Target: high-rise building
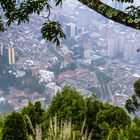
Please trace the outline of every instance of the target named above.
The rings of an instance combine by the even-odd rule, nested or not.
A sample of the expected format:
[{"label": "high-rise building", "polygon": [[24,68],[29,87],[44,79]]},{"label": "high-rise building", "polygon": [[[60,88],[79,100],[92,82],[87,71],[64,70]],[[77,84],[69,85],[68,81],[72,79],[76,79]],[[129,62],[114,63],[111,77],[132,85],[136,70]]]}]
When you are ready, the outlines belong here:
[{"label": "high-rise building", "polygon": [[107,25],[104,24],[101,31],[102,38],[106,40],[107,34]]},{"label": "high-rise building", "polygon": [[8,47],[8,63],[10,64],[14,64],[15,62],[15,49],[10,47]]},{"label": "high-rise building", "polygon": [[125,45],[124,49],[123,60],[127,61],[128,60],[131,58],[131,47],[128,43],[128,45]]},{"label": "high-rise building", "polygon": [[123,53],[124,47],[126,42],[125,41],[125,32],[120,32],[119,39],[119,52],[122,53]]},{"label": "high-rise building", "polygon": [[108,41],[108,57],[110,58],[114,58],[116,56],[117,52],[117,40],[114,38],[110,38]]},{"label": "high-rise building", "polygon": [[127,60],[131,59],[131,56],[132,58],[134,51],[133,53],[134,46],[133,48],[134,44],[134,40],[131,40],[128,38],[126,43],[124,47],[123,58],[126,62]]},{"label": "high-rise building", "polygon": [[130,39],[130,37],[127,41],[126,46],[125,44],[123,55],[123,59],[127,61],[128,60],[132,58],[136,58],[138,54],[137,53],[138,46],[137,45],[137,41],[136,43],[135,39]]},{"label": "high-rise building", "polygon": [[0,62],[3,63],[10,64],[10,65],[15,63],[15,48],[10,46],[6,47],[5,46],[4,48],[2,43],[0,46]]},{"label": "high-rise building", "polygon": [[70,23],[66,25],[66,35],[70,37],[75,37],[77,34],[77,28],[76,24],[72,23]]},{"label": "high-rise building", "polygon": [[1,42],[0,47],[0,56],[3,56],[3,44]]},{"label": "high-rise building", "polygon": [[[139,38],[140,34],[140,33],[136,33],[134,37],[135,45],[135,47],[137,50],[140,49],[140,36]],[[137,52],[137,57],[139,55]]]},{"label": "high-rise building", "polygon": [[108,26],[106,28],[106,38],[104,39],[108,39],[106,40],[110,39],[111,36],[112,38],[115,37],[116,34],[114,30],[114,26],[112,24],[108,24]]}]

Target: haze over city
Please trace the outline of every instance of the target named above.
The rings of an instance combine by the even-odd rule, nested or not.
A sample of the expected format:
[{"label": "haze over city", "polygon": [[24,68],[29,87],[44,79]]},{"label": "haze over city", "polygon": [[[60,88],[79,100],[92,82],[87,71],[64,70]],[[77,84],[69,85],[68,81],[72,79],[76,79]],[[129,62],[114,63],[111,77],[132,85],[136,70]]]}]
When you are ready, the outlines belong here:
[{"label": "haze over city", "polygon": [[[54,7],[51,11],[51,19],[60,21],[60,22],[67,37],[66,40],[62,40],[60,47],[56,47],[56,45],[51,42],[42,39],[40,31],[43,22],[46,22],[48,13],[44,8],[43,12],[39,16],[35,14],[30,16],[30,20],[29,23],[18,25],[13,23],[5,32],[0,34],[0,63],[9,65],[13,69],[7,72],[15,76],[10,78],[18,83],[17,79],[20,81],[23,87],[17,86],[10,82],[5,82],[5,88],[0,87],[0,104],[6,103],[8,107],[4,110],[9,111],[14,110],[18,111],[28,104],[29,100],[34,101],[41,101],[44,107],[47,108],[53,96],[66,85],[74,87],[84,95],[87,97],[94,93],[101,101],[110,103],[114,105],[124,106],[125,102],[134,92],[133,85],[135,80],[137,80],[140,76],[140,69],[139,71],[140,63],[140,55],[137,50],[140,48],[140,31],[132,29],[114,22],[100,15],[77,1],[66,0],[61,7]],[[107,3],[114,7],[123,11],[127,5],[126,4],[103,0]],[[25,83],[31,83],[34,78],[36,83],[39,87],[39,90],[34,87],[28,87]],[[1,70],[0,82],[3,83],[1,77],[5,70]],[[138,1],[135,1],[137,6]]]}]

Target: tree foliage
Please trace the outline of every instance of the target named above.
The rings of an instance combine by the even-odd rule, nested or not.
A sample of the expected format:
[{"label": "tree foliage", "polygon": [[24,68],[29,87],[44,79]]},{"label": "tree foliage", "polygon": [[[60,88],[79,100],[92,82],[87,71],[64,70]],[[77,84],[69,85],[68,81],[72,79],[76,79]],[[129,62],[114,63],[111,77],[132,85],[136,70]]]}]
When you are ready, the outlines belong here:
[{"label": "tree foliage", "polygon": [[2,133],[2,140],[27,140],[27,131],[25,122],[21,114],[19,113],[14,112],[6,118],[4,126]]},{"label": "tree foliage", "polygon": [[34,105],[32,102],[29,102],[27,107],[24,107],[22,110],[22,114],[23,116],[27,115],[30,119],[32,123],[34,128],[36,127],[34,126],[41,124],[43,120],[42,121],[42,116],[44,111],[41,106],[41,103],[40,102],[36,102]]},{"label": "tree foliage", "polygon": [[134,83],[134,89],[135,93],[139,98],[140,96],[140,79],[138,80]]},{"label": "tree foliage", "polygon": [[36,92],[34,91],[41,93],[43,93],[45,89],[45,86],[44,85],[39,83],[37,78],[31,75],[27,74],[26,75],[22,77],[17,79],[20,83],[20,88],[23,89],[27,89],[32,92]]},{"label": "tree foliage", "polygon": [[[86,5],[90,8],[94,10],[105,17],[107,17],[107,18],[124,25],[134,28],[139,30],[140,28],[140,24],[139,5],[138,7],[132,6],[127,8],[127,12],[124,12],[111,7],[111,6],[108,5],[104,3],[100,0],[78,0],[82,3]],[[135,1],[133,0],[115,0],[119,2],[129,3],[133,3]]]},{"label": "tree foliage", "polygon": [[2,119],[2,117],[0,117],[0,140],[2,140],[2,132],[4,125],[4,119],[5,115]]},{"label": "tree foliage", "polygon": [[136,80],[138,81],[135,81],[134,85],[134,89],[135,93],[133,94],[131,98],[127,99],[126,104],[125,102],[125,107],[127,111],[131,114],[132,112],[134,114],[139,111],[140,107],[140,101],[139,103],[140,95],[140,79]]},{"label": "tree foliage", "polygon": [[128,140],[136,140],[140,139],[140,119],[136,119],[128,129],[127,127],[126,138],[128,138]]},{"label": "tree foliage", "polygon": [[41,103],[37,102],[34,104],[30,102],[28,106],[23,108],[23,110],[19,113],[14,112],[5,119],[5,123],[0,126],[3,128],[2,132],[2,136],[3,140],[13,140],[18,139],[23,140],[27,139],[28,136],[32,136],[33,139],[41,140],[45,140],[45,138],[52,139],[56,140],[59,136],[64,138],[68,133],[70,137],[79,138],[84,138],[88,139],[87,136],[93,140],[136,140],[140,138],[140,119],[138,118],[132,122],[130,117],[127,114],[123,108],[111,105],[107,103],[103,103],[98,100],[93,93],[92,96],[85,98],[77,91],[73,87],[66,86],[54,96],[51,103],[49,107],[46,111],[41,108]]},{"label": "tree foliage", "polygon": [[92,139],[93,137],[98,139],[101,135],[100,136],[99,131],[100,133],[99,128],[96,121],[96,116],[98,112],[104,108],[103,105],[103,103],[98,100],[94,94],[92,96],[86,99],[87,108],[86,115],[86,126],[89,133],[92,132]]},{"label": "tree foliage", "polygon": [[107,140],[118,140],[118,133],[116,129],[117,128],[113,128],[109,133],[108,138],[107,136]]},{"label": "tree foliage", "polygon": [[72,119],[72,123],[78,126],[83,124],[82,123],[82,122],[85,118],[86,103],[85,103],[84,99],[80,94],[80,93],[75,90],[75,89],[68,86],[65,86],[61,92],[57,92],[56,96],[53,98],[51,103],[47,111],[47,116],[55,116],[53,115],[57,114],[58,119],[63,120],[68,120]]},{"label": "tree foliage", "polygon": [[99,111],[96,117],[96,120],[98,124],[102,124],[103,122],[107,122],[109,125],[112,130],[114,128],[112,127],[119,128],[127,128],[125,127],[129,125],[130,123],[131,125],[131,120],[130,118],[122,108],[114,106],[110,107],[107,109]]},{"label": "tree foliage", "polygon": [[103,103],[98,100],[94,94],[90,97],[86,98],[84,98],[74,89],[70,87],[64,87],[64,89],[63,90],[58,92],[54,97],[45,115],[45,120],[51,116],[52,117],[57,114],[57,118],[64,121],[71,120],[73,125],[79,127],[75,127],[76,131],[78,129],[79,131],[80,125],[81,127],[84,120],[87,133],[91,133],[91,138],[94,140],[98,139],[103,140],[108,136],[110,129],[111,131],[114,127],[118,130],[123,129],[124,131],[126,127],[131,125],[131,120],[129,116],[127,114],[122,108],[114,106],[109,104]]}]

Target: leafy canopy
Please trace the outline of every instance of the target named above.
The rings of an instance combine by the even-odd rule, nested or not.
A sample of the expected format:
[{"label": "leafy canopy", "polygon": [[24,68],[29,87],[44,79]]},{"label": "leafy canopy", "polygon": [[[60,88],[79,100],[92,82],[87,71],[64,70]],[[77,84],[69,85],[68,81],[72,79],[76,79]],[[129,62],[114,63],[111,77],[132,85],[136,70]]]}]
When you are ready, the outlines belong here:
[{"label": "leafy canopy", "polygon": [[25,122],[21,114],[19,113],[14,112],[6,118],[4,126],[2,132],[2,140],[27,140],[27,131]]},{"label": "leafy canopy", "polygon": [[[93,140],[96,139],[102,139],[106,138],[109,133],[109,131],[113,129],[113,128],[118,130],[122,129],[125,130],[125,128],[131,124],[131,120],[129,116],[127,114],[121,107],[117,107],[109,104],[100,102],[93,93],[92,97],[85,98],[78,92],[73,88],[66,86],[63,90],[58,92],[53,98],[51,103],[47,110],[47,111],[44,115],[44,119],[42,120],[47,120],[47,119],[56,115],[57,115],[58,120],[67,121],[71,120],[72,124],[76,130],[79,130],[82,126],[84,121],[87,133],[91,133],[91,137]],[[44,122],[44,127],[48,127],[48,122]]]},{"label": "leafy canopy", "polygon": [[136,80],[138,81],[135,81],[134,85],[134,89],[135,93],[133,94],[131,98],[127,99],[126,104],[125,102],[125,107],[127,111],[131,114],[134,114],[135,116],[136,112],[138,112],[140,109],[140,100],[139,102],[140,96],[140,79]]}]

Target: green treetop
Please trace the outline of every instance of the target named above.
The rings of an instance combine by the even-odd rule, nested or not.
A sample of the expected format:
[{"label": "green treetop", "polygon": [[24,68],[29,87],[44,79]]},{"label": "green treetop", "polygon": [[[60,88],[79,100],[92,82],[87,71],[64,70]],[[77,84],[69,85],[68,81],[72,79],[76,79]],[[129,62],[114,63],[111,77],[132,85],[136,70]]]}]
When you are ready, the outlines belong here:
[{"label": "green treetop", "polygon": [[84,118],[85,120],[86,111],[85,113],[86,108],[86,104],[84,100],[83,96],[81,96],[79,92],[78,92],[74,89],[68,86],[65,86],[62,91],[57,93],[56,96],[54,96],[50,105],[47,111],[47,116],[55,116],[56,113],[58,118],[58,119],[63,120],[68,120],[72,119],[72,123],[78,126],[81,124],[82,125]]},{"label": "green treetop", "polygon": [[21,114],[19,113],[14,112],[6,118],[2,133],[2,140],[27,140],[27,133],[26,124]]}]

